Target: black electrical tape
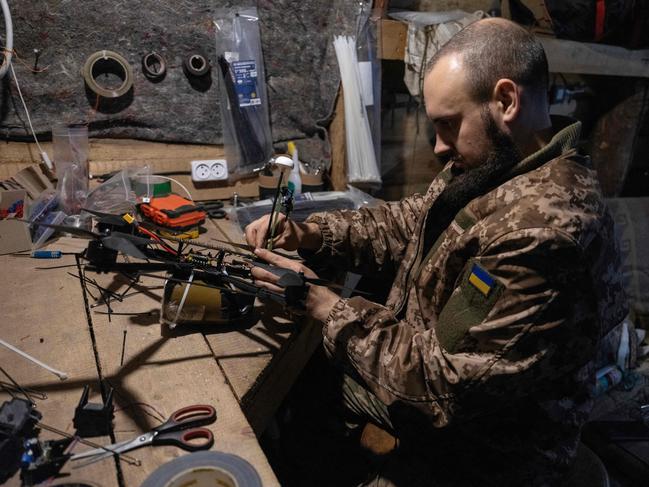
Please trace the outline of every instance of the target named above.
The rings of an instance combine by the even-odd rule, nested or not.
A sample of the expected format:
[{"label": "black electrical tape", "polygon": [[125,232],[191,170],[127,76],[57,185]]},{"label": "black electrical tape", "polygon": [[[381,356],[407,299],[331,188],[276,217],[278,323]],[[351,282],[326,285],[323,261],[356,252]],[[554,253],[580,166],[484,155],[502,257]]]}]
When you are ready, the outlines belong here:
[{"label": "black electrical tape", "polygon": [[210,68],[210,64],[206,57],[201,53],[196,52],[190,55],[183,60],[183,66],[185,73],[189,76],[201,77],[205,75],[209,72]]},{"label": "black electrical tape", "polygon": [[216,485],[244,487],[262,487],[261,480],[257,472],[251,464],[237,455],[214,451],[205,451],[203,452],[195,452],[175,459],[163,465],[157,469],[142,483],[140,487],[168,487],[173,480],[175,485],[189,485],[190,481],[195,480],[199,476],[209,482],[198,485]]},{"label": "black electrical tape", "polygon": [[162,56],[155,52],[151,52],[142,57],[142,69],[146,78],[153,81],[161,80],[166,75],[166,62]]}]

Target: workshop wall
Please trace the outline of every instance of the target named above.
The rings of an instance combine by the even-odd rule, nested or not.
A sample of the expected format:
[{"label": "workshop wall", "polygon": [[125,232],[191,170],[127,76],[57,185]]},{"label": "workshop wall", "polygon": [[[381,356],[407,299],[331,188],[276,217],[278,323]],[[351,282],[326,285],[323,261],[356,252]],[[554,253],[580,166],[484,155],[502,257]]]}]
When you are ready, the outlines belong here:
[{"label": "workshop wall", "polygon": [[[89,137],[132,138],[171,142],[218,144],[223,142],[220,116],[218,76],[215,49],[215,28],[212,21],[218,8],[231,7],[233,3],[223,0],[143,0],[135,2],[45,0],[36,2],[12,2],[11,9],[14,27],[14,67],[37,134],[45,139],[49,138],[52,125],[58,123],[89,123]],[[320,142],[320,123],[330,116],[338,87],[339,75],[332,43],[333,35],[353,33],[358,3],[350,0],[305,0],[301,2],[260,0],[256,2],[259,13],[273,136],[274,141],[310,138],[317,141],[314,146],[301,151],[301,156],[327,157],[328,147]],[[132,97],[103,112],[96,110],[96,95],[87,93],[80,71],[89,55],[104,49],[115,51],[125,58],[133,70],[134,85]],[[27,122],[10,72],[0,83],[0,137],[4,139],[30,140]],[[183,58],[200,51],[211,61],[211,80],[199,86],[191,83],[182,68]],[[166,58],[167,75],[156,84],[143,76],[141,58],[152,50]]]}]

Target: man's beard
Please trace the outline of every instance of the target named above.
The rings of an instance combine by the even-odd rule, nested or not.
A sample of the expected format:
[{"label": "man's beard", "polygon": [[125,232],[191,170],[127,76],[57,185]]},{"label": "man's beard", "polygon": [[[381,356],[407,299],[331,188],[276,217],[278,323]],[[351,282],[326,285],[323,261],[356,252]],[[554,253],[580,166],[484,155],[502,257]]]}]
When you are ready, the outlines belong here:
[{"label": "man's beard", "polygon": [[[429,211],[424,236],[424,247],[425,253],[439,236],[450,224],[457,213],[473,199],[486,193],[498,185],[502,178],[515,164],[521,160],[522,156],[511,137],[498,128],[486,105],[480,115],[485,125],[485,135],[490,142],[491,148],[485,158],[484,162],[474,168],[462,170],[451,167],[453,178],[435,201]],[[451,157],[451,161],[455,158]]]}]

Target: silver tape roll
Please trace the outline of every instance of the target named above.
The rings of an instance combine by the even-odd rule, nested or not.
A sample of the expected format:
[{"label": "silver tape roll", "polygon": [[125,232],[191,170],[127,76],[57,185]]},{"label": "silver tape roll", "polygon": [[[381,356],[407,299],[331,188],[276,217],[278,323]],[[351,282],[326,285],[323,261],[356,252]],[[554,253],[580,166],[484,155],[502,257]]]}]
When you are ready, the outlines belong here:
[{"label": "silver tape roll", "polygon": [[180,457],[165,464],[157,469],[142,483],[140,487],[180,487],[190,485],[194,487],[212,487],[216,485],[224,487],[262,487],[261,480],[257,472],[251,464],[237,455],[213,451],[205,451],[203,452],[196,452]]}]

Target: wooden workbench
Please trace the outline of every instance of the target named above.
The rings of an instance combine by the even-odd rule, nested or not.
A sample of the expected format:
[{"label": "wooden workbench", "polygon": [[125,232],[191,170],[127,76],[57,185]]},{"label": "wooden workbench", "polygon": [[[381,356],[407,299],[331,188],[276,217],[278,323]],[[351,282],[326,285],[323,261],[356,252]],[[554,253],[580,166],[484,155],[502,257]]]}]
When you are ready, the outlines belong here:
[{"label": "wooden workbench", "polygon": [[[75,256],[69,255],[57,260],[43,260],[12,256],[0,256],[2,271],[0,337],[70,376],[64,381],[0,346],[0,366],[21,385],[47,394],[47,400],[36,400],[37,408],[43,415],[42,423],[74,434],[72,419],[84,385],[91,385],[90,402],[101,402],[98,385],[101,378],[115,389],[114,439],[120,441],[149,430],[178,408],[192,404],[211,404],[216,408],[218,419],[210,428],[215,436],[214,450],[237,454],[252,464],[259,474],[264,486],[278,485],[277,480],[258,443],[256,433],[260,434],[320,340],[320,328],[312,324],[297,326],[281,315],[278,309],[256,303],[254,315],[262,317],[242,329],[232,326],[205,325],[179,326],[173,330],[158,322],[163,280],[142,278],[143,287],[132,288],[121,302],[114,300],[110,302],[113,314],[107,315],[96,290],[81,283]],[[110,458],[82,468],[72,468],[75,462],[68,462],[61,471],[71,476],[53,483],[85,482],[105,486],[138,486],[157,467],[186,452],[174,447],[144,447],[129,453],[143,464],[136,466]],[[211,237],[241,240],[240,232],[227,220],[207,221],[208,232],[200,238],[209,242]],[[117,292],[125,291],[127,284],[112,274],[98,275],[87,272],[88,276]],[[84,248],[87,240],[64,238],[48,246],[65,251],[76,251]],[[61,439],[57,434],[42,430],[39,439]],[[108,436],[90,439],[99,444],[112,443]],[[21,485],[17,473],[7,485]],[[0,390],[0,401],[11,399],[5,391]],[[76,445],[73,452],[83,451],[88,446]],[[70,266],[43,270],[36,268],[62,266]]]}]

